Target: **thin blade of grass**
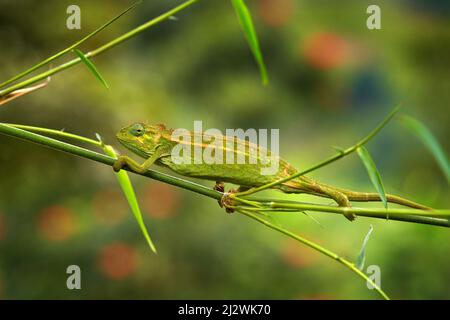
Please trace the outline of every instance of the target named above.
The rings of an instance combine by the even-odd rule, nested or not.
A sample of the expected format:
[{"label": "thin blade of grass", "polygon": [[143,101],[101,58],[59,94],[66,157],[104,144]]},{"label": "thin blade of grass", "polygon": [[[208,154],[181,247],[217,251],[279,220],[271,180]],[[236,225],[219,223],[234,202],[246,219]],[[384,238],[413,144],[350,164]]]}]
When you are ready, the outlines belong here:
[{"label": "thin blade of grass", "polygon": [[103,77],[101,75],[95,66],[80,50],[76,49],[73,50],[81,60],[88,68],[99,81],[108,89],[109,89],[109,87],[107,83]]},{"label": "thin blade of grass", "polygon": [[[128,175],[126,171],[120,170],[116,174],[118,181],[127,200],[133,213],[144,236],[151,250],[156,254],[157,252],[156,248],[148,232],[144,222],[134,190]],[[105,144],[104,150],[107,155],[112,157],[117,158],[117,154],[111,146]]]},{"label": "thin blade of grass", "polygon": [[246,5],[243,0],[231,0],[233,6],[237,15],[245,36],[254,57],[258,65],[260,72],[263,85],[268,85],[268,77],[266,68],[262,54],[260,48],[259,43],[253,23],[251,15]]},{"label": "thin blade of grass", "polygon": [[373,230],[373,226],[371,225],[370,224],[370,228],[365,237],[359,254],[356,261],[356,267],[360,270],[362,270],[364,266],[366,257],[366,247],[370,236]]},{"label": "thin blade of grass", "polygon": [[55,60],[73,49],[79,46],[103,30],[135,7],[144,0],[138,0],[129,7],[113,18],[80,40],[63,50],[44,60],[21,73],[15,76],[0,84],[0,87],[3,87],[25,76]]},{"label": "thin blade of grass", "polygon": [[374,186],[379,194],[385,208],[387,209],[388,206],[384,186],[381,177],[372,158],[367,150],[364,146],[357,147],[357,152],[364,165],[365,166],[371,181]]},{"label": "thin blade of grass", "polygon": [[423,123],[416,119],[412,117],[408,116],[402,116],[401,123],[420,139],[434,157],[444,174],[449,184],[450,182],[450,165],[448,160],[442,148],[437,140],[431,132]]}]

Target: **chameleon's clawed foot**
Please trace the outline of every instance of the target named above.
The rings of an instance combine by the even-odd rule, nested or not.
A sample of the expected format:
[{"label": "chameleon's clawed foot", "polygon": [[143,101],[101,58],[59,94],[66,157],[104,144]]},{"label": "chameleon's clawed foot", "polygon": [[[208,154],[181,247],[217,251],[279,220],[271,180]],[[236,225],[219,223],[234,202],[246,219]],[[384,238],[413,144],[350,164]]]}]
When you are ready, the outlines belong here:
[{"label": "chameleon's clawed foot", "polygon": [[119,172],[120,170],[126,166],[126,163],[123,158],[119,157],[114,163],[113,165],[113,169],[115,172]]},{"label": "chameleon's clawed foot", "polygon": [[131,159],[126,156],[119,156],[113,164],[113,169],[115,172],[119,172],[120,170],[125,168],[130,170],[131,171],[139,174],[143,174],[147,171],[147,167],[145,166],[140,165]]},{"label": "chameleon's clawed foot", "polygon": [[234,209],[230,208],[234,203],[234,201],[230,195],[239,192],[235,189],[230,189],[227,193],[226,191],[220,200],[219,206],[224,207],[226,212],[229,213],[233,213],[234,211]]}]

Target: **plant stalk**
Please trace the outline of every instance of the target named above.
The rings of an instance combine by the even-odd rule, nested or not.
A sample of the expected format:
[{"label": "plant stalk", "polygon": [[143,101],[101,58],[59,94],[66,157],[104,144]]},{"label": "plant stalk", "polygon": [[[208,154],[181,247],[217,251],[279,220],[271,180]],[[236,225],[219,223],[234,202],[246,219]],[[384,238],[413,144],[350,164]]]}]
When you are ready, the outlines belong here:
[{"label": "plant stalk", "polygon": [[[273,211],[291,209],[297,211],[313,211],[342,214],[344,210],[352,210],[356,215],[382,219],[386,219],[386,215],[389,214],[389,220],[418,223],[439,226],[450,227],[450,223],[449,219],[430,217],[428,212],[415,209],[400,209],[352,208],[345,208],[298,202],[294,201],[251,196],[243,199],[239,197],[233,199],[251,206],[244,209],[249,210],[269,208]],[[109,166],[113,165],[116,159],[100,153],[28,131],[27,130],[35,131],[74,139],[96,145],[101,143],[95,140],[56,130],[19,125],[11,125],[0,122],[0,133],[31,142],[60,151],[102,163]],[[217,200],[221,200],[224,194],[213,189],[187,180],[152,170],[148,170],[147,172],[141,175],[188,190]],[[448,210],[437,210],[437,215],[445,215]]]},{"label": "plant stalk", "polygon": [[[153,19],[141,25],[117,38],[96,49],[85,54],[85,58],[91,58],[107,51],[117,45],[133,37],[147,29],[167,19],[197,2],[199,0],[189,0],[180,5]],[[54,68],[11,86],[1,91],[0,92],[0,97],[4,96],[14,91],[28,86],[42,80],[71,67],[81,62],[81,58],[76,58]]]}]

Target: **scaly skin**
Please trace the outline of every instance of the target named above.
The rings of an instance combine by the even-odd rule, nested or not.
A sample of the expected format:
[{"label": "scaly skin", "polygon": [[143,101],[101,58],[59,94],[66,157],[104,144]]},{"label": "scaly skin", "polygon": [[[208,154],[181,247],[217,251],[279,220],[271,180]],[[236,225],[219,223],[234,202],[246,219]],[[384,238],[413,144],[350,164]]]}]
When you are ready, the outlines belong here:
[{"label": "scaly skin", "polygon": [[[136,172],[141,173],[147,171],[150,166],[154,164],[168,168],[177,173],[184,176],[220,182],[226,182],[239,185],[241,190],[257,187],[273,182],[292,175],[298,172],[294,167],[279,157],[273,158],[279,163],[277,173],[272,175],[261,175],[261,169],[263,165],[251,155],[259,155],[260,149],[270,157],[270,152],[244,140],[240,140],[234,137],[223,136],[219,138],[204,135],[200,137],[193,133],[189,133],[192,141],[176,141],[172,139],[172,130],[167,128],[163,125],[148,125],[141,123],[136,123],[122,129],[117,133],[117,137],[121,144],[136,154],[146,159],[143,164],[139,164],[128,156],[120,156],[114,164],[114,170],[118,171],[125,166]],[[304,193],[333,199],[340,207],[351,207],[350,201],[381,201],[379,195],[375,193],[355,192],[320,183],[304,176],[300,177],[272,187],[286,193]],[[213,154],[221,151],[223,161],[219,164],[214,163],[210,164],[203,162],[199,164],[192,162],[179,164],[173,162],[171,155],[172,149],[180,144],[190,145],[192,157],[194,153],[194,146],[201,146],[202,155],[206,148]],[[387,201],[414,208],[428,210],[430,208],[393,195],[386,195]],[[245,158],[244,164],[226,164],[225,155],[227,150],[234,153],[236,160],[239,155]],[[345,214],[345,217],[351,221],[356,217],[352,214]],[[220,146],[210,143],[221,139]],[[209,143],[202,143],[205,139]],[[198,137],[198,142],[194,139]]]}]

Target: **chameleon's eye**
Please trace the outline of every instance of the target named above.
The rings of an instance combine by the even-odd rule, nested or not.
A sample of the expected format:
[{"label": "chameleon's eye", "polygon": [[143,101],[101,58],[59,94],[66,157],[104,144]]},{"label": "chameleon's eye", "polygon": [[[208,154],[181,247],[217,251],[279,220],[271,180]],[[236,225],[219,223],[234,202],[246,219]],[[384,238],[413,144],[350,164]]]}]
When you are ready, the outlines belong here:
[{"label": "chameleon's eye", "polygon": [[139,123],[137,123],[133,125],[130,131],[130,133],[134,136],[139,137],[145,134],[145,129],[143,125]]}]

